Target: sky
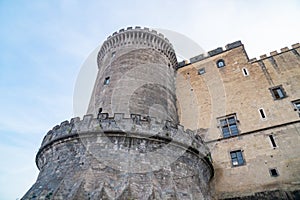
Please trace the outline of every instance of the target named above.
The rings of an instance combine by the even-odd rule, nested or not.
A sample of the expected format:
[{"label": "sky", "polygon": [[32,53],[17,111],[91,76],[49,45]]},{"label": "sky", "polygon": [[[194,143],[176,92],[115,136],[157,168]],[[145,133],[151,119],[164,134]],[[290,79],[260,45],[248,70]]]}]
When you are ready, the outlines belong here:
[{"label": "sky", "polygon": [[0,200],[21,198],[36,180],[38,172],[35,162],[35,155],[39,148],[44,135],[57,124],[73,117],[73,95],[77,77],[85,60],[109,35],[118,30],[130,26],[143,26],[171,30],[184,35],[199,44],[204,50],[208,51],[238,40],[242,41],[248,54],[249,58],[258,57],[263,54],[300,42],[300,28],[299,24],[300,14],[300,0],[253,0],[249,1],[243,0],[155,0],[109,0],[86,0],[0,0],[0,90],[1,94],[0,103]]}]

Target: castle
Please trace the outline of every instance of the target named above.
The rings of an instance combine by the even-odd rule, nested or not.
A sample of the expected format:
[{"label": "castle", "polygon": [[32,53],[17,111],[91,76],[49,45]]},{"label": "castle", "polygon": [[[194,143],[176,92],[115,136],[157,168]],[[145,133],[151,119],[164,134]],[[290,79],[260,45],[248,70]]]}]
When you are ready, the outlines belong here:
[{"label": "castle", "polygon": [[22,199],[249,199],[300,199],[300,118],[300,44],[292,45],[292,49],[284,48],[279,53],[275,51],[256,59],[249,59],[242,43],[239,41],[226,45],[225,50],[221,47],[179,63],[178,64],[172,44],[161,34],[147,28],[131,27],[116,32],[103,43],[97,58],[98,72],[87,113],[82,120],[75,118],[56,126],[46,134],[36,157],[36,163],[40,171],[37,181]]}]

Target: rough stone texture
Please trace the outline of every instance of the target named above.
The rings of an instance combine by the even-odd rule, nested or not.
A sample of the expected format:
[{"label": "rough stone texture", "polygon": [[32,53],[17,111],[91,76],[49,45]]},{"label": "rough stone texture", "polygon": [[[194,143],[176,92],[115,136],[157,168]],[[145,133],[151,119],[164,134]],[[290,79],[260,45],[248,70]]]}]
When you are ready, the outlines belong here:
[{"label": "rough stone texture", "polygon": [[[175,70],[177,63],[176,56],[171,44],[161,35],[151,31],[137,28],[119,32],[106,40],[102,46],[98,55],[98,63],[99,69],[95,86],[92,95],[88,110],[89,114],[97,115],[99,108],[102,108],[103,112],[107,112],[111,117],[115,113],[124,113],[129,116],[132,112],[146,116],[151,116],[161,120],[169,120],[178,123],[178,119],[176,107],[175,78]],[[108,86],[103,84],[106,77],[110,77],[110,82]]]},{"label": "rough stone texture", "polygon": [[[300,58],[292,52],[294,51],[300,52],[300,48],[293,49],[275,56],[271,59],[267,58],[262,60],[258,60],[254,62],[250,62],[243,46],[240,46],[224,52],[178,69],[176,84],[176,95],[179,102],[179,123],[195,131],[200,128],[209,129],[209,133],[205,137],[206,141],[214,140],[222,137],[218,124],[217,118],[229,114],[236,113],[240,123],[239,128],[242,133],[274,126],[281,124],[299,120],[299,114],[295,112],[291,102],[300,98]],[[288,96],[280,100],[274,100],[269,89],[270,88],[281,84]],[[264,108],[267,118],[266,120],[261,120],[258,110],[260,108]],[[217,68],[216,63],[220,59],[224,59],[226,66],[222,68]],[[202,75],[198,75],[198,69],[205,68],[206,73]],[[244,76],[241,68],[246,68],[249,72],[249,76]]]},{"label": "rough stone texture", "polygon": [[[299,199],[300,183],[300,111],[295,109],[291,102],[300,99],[300,43],[292,45],[293,49],[282,48],[281,52],[273,51],[270,56],[266,54],[257,59],[249,59],[242,43],[238,41],[212,51],[207,55],[201,54],[178,64],[171,44],[160,34],[145,28],[136,27],[116,32],[105,41],[98,55],[99,71],[87,113],[98,116],[86,115],[82,121],[78,118],[63,122],[48,132],[37,155],[36,160],[40,173],[37,181],[23,199],[211,199],[251,199]],[[236,114],[239,134],[228,138],[223,138],[218,118],[231,114]],[[230,151],[241,150],[245,164],[237,167],[232,167]],[[287,95],[284,99],[274,100],[269,88],[282,85]],[[219,69],[216,64],[219,59],[225,60],[225,66]],[[271,177],[269,170],[275,168],[280,176]],[[263,107],[266,117],[262,120],[259,111]],[[106,77],[111,77],[108,85],[103,84]],[[271,145],[270,134],[274,139],[276,147]],[[184,131],[183,126],[177,125],[178,121],[188,129]],[[204,69],[205,73],[199,74],[199,69]],[[245,77],[244,68],[248,73]],[[97,112],[102,107],[102,113]]]},{"label": "rough stone texture", "polygon": [[208,158],[209,152],[200,138],[187,129],[186,133],[180,125],[177,129],[171,122],[159,123],[155,119],[149,120],[126,119],[120,114],[116,114],[114,118],[107,118],[97,119],[88,114],[81,122],[78,118],[72,119],[70,123],[66,121],[59,126],[55,126],[45,137],[36,158],[37,165],[40,170],[39,176],[36,182],[22,199],[150,199],[210,199],[209,182],[214,172]]},{"label": "rough stone texture", "polygon": [[259,192],[254,194],[250,196],[237,197],[231,198],[226,198],[226,200],[280,200],[285,199],[292,200],[296,200],[300,199],[300,191],[286,191],[277,190],[273,191],[269,191]]},{"label": "rough stone texture", "polygon": [[[279,189],[283,191],[299,190],[300,178],[299,137],[300,123],[285,126],[262,131],[257,131],[250,134],[241,135],[237,137],[222,140],[218,142],[210,142],[209,145],[212,153],[213,163],[215,171],[215,177],[212,184],[215,189],[215,196],[222,198],[241,196],[258,192]],[[238,167],[232,167],[229,151],[242,149],[246,164]],[[276,168],[279,174],[279,177],[271,177],[269,171],[272,168]],[[272,147],[269,137],[270,134],[272,134],[278,146],[276,149]]]},{"label": "rough stone texture", "polygon": [[[208,145],[211,151],[215,175],[211,185],[215,190],[213,196],[219,198],[239,197],[265,191],[263,199],[273,199],[267,191],[279,190],[285,192],[300,190],[300,150],[299,146],[300,140],[300,123],[299,112],[295,111],[291,102],[300,98],[300,58],[297,54],[300,50],[297,45],[292,49],[269,56],[265,56],[260,60],[249,59],[242,45],[180,68],[178,71],[176,83],[180,123],[186,127],[196,131]],[[223,139],[218,117],[236,113],[238,122],[239,136]],[[238,167],[232,167],[230,155],[230,151],[242,150],[246,164]],[[282,85],[288,97],[278,100],[274,100],[269,88]],[[270,177],[269,168],[277,168],[279,177]],[[219,59],[224,59],[226,66],[218,69],[216,63]],[[269,137],[272,134],[278,147],[273,148]],[[260,108],[264,109],[267,119],[262,119],[259,113]],[[206,74],[199,75],[198,70],[205,67]],[[248,69],[248,76],[244,76],[242,68]],[[280,199],[291,199],[297,196],[284,197]]]},{"label": "rough stone texture", "polygon": [[[48,132],[44,138],[40,149],[36,157],[36,163],[40,171],[37,181],[25,195],[22,199],[117,199],[121,200],[134,199],[211,199],[209,184],[214,173],[210,160],[210,153],[200,137],[189,130],[184,130],[183,126],[178,125],[178,117],[176,105],[175,80],[175,70],[177,62],[174,50],[168,40],[156,32],[138,27],[134,29],[130,28],[115,33],[104,42],[100,50],[97,58],[99,70],[90,102],[87,115],[83,119],[73,118],[70,122],[65,121]],[[106,79],[110,81],[104,84]]]}]

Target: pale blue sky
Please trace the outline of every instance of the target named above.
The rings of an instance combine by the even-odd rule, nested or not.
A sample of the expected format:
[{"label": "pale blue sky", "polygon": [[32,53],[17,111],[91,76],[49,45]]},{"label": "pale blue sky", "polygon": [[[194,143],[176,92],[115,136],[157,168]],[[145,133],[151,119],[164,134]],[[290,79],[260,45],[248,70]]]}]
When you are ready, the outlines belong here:
[{"label": "pale blue sky", "polygon": [[300,3],[296,0],[279,1],[275,0],[238,1],[230,0],[211,1],[193,0],[138,0],[114,1],[38,0],[0,0],[0,90],[1,94],[0,103],[1,114],[0,119],[0,199],[13,199],[20,198],[34,183],[38,173],[34,159],[42,139],[49,129],[63,121],[73,116],[72,104],[75,81],[82,64],[91,51],[95,49],[109,35],[119,29],[136,25],[168,29],[184,34],[199,44],[207,51],[237,40],[242,40],[250,58],[273,51],[300,41],[299,35]]}]

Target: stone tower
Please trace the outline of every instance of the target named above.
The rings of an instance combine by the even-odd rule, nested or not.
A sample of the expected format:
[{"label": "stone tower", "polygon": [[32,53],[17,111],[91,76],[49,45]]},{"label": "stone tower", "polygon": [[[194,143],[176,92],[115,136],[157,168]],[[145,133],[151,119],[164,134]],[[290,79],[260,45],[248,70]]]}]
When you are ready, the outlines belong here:
[{"label": "stone tower", "polygon": [[164,36],[153,31],[138,28],[134,29],[120,30],[120,33],[115,33],[106,40],[99,52],[97,61],[99,70],[96,82],[88,110],[88,113],[97,115],[99,110],[102,109],[102,112],[112,115],[115,113],[123,113],[128,116],[133,113],[136,113],[145,116],[150,116],[162,120],[169,120],[177,124],[178,120],[176,108],[175,79],[175,69],[177,66],[177,60],[172,46]]},{"label": "stone tower", "polygon": [[25,195],[22,199],[181,199],[210,199],[209,184],[214,172],[209,157],[209,150],[203,143],[201,138],[189,130],[184,130],[183,126],[178,125],[178,116],[176,106],[175,83],[175,69],[177,65],[177,60],[172,45],[164,36],[146,28],[135,27],[116,32],[104,42],[98,54],[97,60],[99,70],[88,109],[88,114],[81,120],[77,118],[62,122],[47,133],[36,156],[36,163],[40,171],[37,181]]}]

